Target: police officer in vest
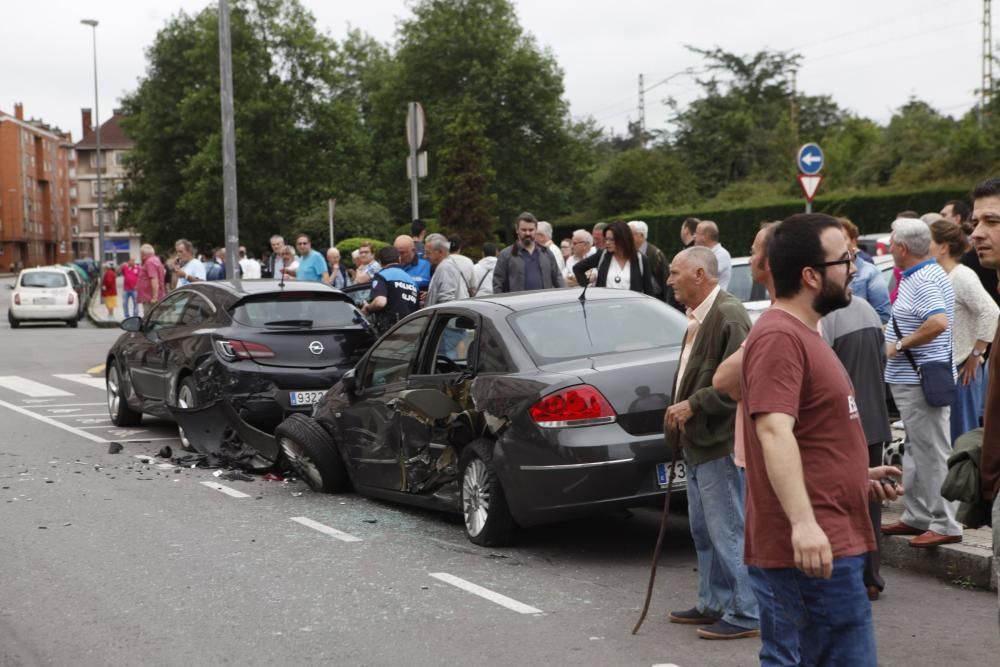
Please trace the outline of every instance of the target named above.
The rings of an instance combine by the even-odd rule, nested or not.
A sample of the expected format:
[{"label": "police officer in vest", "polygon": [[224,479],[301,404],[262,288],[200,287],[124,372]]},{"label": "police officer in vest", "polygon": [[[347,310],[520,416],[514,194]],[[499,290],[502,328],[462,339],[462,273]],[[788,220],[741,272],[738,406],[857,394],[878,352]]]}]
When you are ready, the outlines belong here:
[{"label": "police officer in vest", "polygon": [[398,321],[418,309],[418,290],[411,276],[399,267],[399,253],[394,247],[389,246],[379,250],[378,259],[383,268],[372,278],[370,300],[364,304],[362,311],[369,316],[377,334],[382,335]]}]

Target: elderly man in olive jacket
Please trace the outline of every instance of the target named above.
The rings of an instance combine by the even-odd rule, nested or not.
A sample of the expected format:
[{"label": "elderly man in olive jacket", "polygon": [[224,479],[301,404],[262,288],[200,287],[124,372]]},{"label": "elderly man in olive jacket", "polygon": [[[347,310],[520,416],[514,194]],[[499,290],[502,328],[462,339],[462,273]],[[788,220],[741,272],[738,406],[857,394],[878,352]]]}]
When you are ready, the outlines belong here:
[{"label": "elderly man in olive jacket", "polygon": [[744,522],[743,477],[733,460],[736,402],[712,388],[712,379],[718,364],[738,350],[749,332],[750,320],[740,300],[720,289],[718,261],[710,249],[695,246],[681,252],[671,262],[668,283],[678,301],[686,305],[689,323],[674,383],[673,403],[665,413],[664,424],[670,440],[683,448],[686,465],[689,521],[698,559],[699,582],[698,599],[694,608],[670,613],[670,622],[706,626],[697,631],[704,639],[729,639],[759,636],[759,610],[743,560]]}]

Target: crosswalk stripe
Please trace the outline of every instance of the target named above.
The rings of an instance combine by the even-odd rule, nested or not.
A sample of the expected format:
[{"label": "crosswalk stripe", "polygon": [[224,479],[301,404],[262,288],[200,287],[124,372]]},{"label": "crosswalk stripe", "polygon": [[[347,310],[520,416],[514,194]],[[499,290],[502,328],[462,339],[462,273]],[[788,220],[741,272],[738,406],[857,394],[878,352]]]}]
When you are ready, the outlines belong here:
[{"label": "crosswalk stripe", "polygon": [[72,393],[18,376],[0,376],[0,387],[14,391],[33,398],[46,397],[74,396]]},{"label": "crosswalk stripe", "polygon": [[54,377],[69,381],[74,382],[92,387],[102,390],[106,389],[105,381],[104,378],[98,378],[85,374],[54,374]]}]

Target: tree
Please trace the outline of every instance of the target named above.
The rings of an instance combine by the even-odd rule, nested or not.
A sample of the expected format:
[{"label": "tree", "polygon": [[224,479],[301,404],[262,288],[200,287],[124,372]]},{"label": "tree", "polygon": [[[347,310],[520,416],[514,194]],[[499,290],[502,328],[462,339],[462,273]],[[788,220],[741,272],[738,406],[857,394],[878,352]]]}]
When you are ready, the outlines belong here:
[{"label": "tree", "polygon": [[694,184],[687,169],[675,153],[665,148],[649,150],[638,148],[615,155],[611,158],[603,177],[597,184],[597,210],[603,217],[636,210],[646,205],[673,206],[691,203],[697,199]]},{"label": "tree", "polygon": [[[231,15],[240,240],[251,246],[262,246],[273,232],[290,233],[298,214],[333,195],[362,194],[371,187],[371,166],[366,136],[361,127],[361,107],[350,77],[350,67],[365,59],[340,54],[332,40],[316,31],[312,16],[294,0],[235,0]],[[218,46],[218,20],[216,8],[208,8],[193,16],[181,13],[166,23],[147,52],[148,68],[136,91],[126,96],[124,129],[135,142],[129,166],[131,184],[121,196],[124,224],[138,229],[148,240],[165,245],[182,235],[201,243],[220,244],[223,235]],[[347,45],[363,51],[365,42],[357,37]]]},{"label": "tree", "polygon": [[492,146],[485,134],[485,127],[470,98],[464,97],[456,119],[445,128],[442,145],[438,152],[437,207],[439,222],[446,232],[459,234],[465,247],[476,247],[495,238],[497,197],[491,190],[496,176],[490,165],[489,156]]},{"label": "tree", "polygon": [[431,172],[422,189],[425,194],[420,206],[426,210],[432,192],[436,192],[444,129],[454,121],[466,97],[483,123],[483,134],[489,141],[489,162],[497,174],[491,185],[501,219],[508,222],[524,208],[553,216],[574,207],[583,175],[593,165],[585,149],[579,148],[563,95],[562,73],[550,51],[540,49],[520,25],[510,0],[420,0],[412,5],[413,15],[399,23],[398,46],[393,62],[379,72],[379,88],[372,96],[373,108],[366,121],[373,134],[383,139],[373,146],[381,186],[387,194],[387,205],[401,218],[408,215],[409,195],[405,178],[406,145],[403,132],[407,101],[421,101],[428,119],[427,147]]}]

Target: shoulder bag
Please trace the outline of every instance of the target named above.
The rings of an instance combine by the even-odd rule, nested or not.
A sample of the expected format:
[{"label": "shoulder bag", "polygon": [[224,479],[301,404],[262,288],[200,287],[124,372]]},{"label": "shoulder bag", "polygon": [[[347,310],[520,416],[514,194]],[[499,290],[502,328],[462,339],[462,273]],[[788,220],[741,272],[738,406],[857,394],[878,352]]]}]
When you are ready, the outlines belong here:
[{"label": "shoulder bag", "polygon": [[[921,387],[926,401],[931,407],[944,407],[952,405],[954,401],[956,387],[955,383],[953,363],[949,362],[938,361],[928,362],[918,366],[912,354],[909,350],[904,349],[903,351],[919,378]],[[892,321],[897,340],[901,340],[903,336],[894,317]]]}]

